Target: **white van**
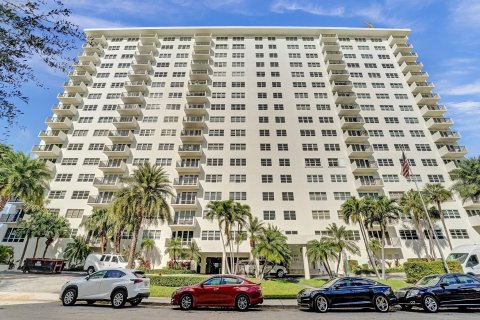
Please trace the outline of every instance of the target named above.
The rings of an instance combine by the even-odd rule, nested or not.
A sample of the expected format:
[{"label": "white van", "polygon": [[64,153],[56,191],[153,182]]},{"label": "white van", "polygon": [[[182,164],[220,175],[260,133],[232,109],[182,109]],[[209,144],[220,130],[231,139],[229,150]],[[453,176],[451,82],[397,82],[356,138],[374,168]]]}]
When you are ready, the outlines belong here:
[{"label": "white van", "polygon": [[464,273],[476,275],[480,275],[480,244],[476,244],[472,245],[462,245],[454,248],[451,252],[447,258],[447,261],[457,260],[461,263]]},{"label": "white van", "polygon": [[93,253],[88,255],[85,261],[84,268],[89,274],[91,274],[96,271],[107,268],[127,268],[127,260],[124,256],[120,255],[110,254],[97,254]]}]

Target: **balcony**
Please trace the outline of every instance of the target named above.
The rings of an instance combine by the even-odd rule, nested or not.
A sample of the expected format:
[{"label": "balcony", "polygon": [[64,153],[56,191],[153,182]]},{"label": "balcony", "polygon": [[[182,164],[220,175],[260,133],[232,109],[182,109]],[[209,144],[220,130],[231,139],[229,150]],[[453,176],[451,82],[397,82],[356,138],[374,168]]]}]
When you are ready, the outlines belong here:
[{"label": "balcony", "polygon": [[430,94],[424,93],[420,93],[415,96],[416,103],[419,105],[437,105],[440,98],[441,97],[437,94],[431,93]]},{"label": "balcony", "polygon": [[202,60],[209,59],[210,57],[213,53],[211,50],[197,50],[192,53],[192,58],[195,60]]},{"label": "balcony", "polygon": [[208,60],[192,60],[191,63],[191,69],[194,70],[208,70],[210,67],[210,61]]},{"label": "balcony", "polygon": [[341,60],[343,57],[343,53],[340,51],[334,51],[324,50],[323,53],[324,59],[325,61],[330,60]]},{"label": "balcony", "polygon": [[87,38],[87,42],[91,45],[98,45],[107,46],[107,41],[105,36],[103,34],[102,36],[96,37],[89,37]]},{"label": "balcony", "polygon": [[208,70],[191,70],[189,75],[191,80],[208,80],[210,75],[210,71]]},{"label": "balcony", "polygon": [[114,179],[107,177],[98,177],[94,179],[93,186],[102,191],[110,191],[115,192],[113,191],[118,191],[123,187],[123,183],[116,177]]},{"label": "balcony", "polygon": [[362,179],[356,178],[355,182],[355,186],[358,192],[359,191],[377,191],[384,187],[382,179],[377,178],[368,178]]},{"label": "balcony", "polygon": [[88,52],[89,53],[94,52],[98,54],[102,54],[104,51],[102,45],[98,44],[91,44],[87,43],[82,45],[82,50],[83,48],[84,52]]},{"label": "balcony", "polygon": [[343,136],[346,143],[363,143],[368,141],[369,136],[367,131],[365,130],[349,130],[344,132]]},{"label": "balcony", "polygon": [[134,58],[136,63],[140,64],[144,64],[150,62],[154,63],[155,62],[155,58],[154,53],[153,51],[148,52],[142,51],[143,52],[137,51],[134,54]]},{"label": "balcony", "polygon": [[410,89],[414,94],[421,93],[431,93],[434,87],[435,86],[431,83],[427,82],[415,82],[410,85]]},{"label": "balcony", "polygon": [[352,158],[367,158],[373,155],[373,149],[370,145],[366,144],[367,145],[357,144],[352,144],[347,147],[347,152],[349,157]]},{"label": "balcony", "polygon": [[108,156],[109,157],[126,157],[130,156],[131,152],[129,146],[125,144],[116,144],[114,145],[105,145],[103,150],[104,154]]},{"label": "balcony", "polygon": [[136,104],[122,104],[117,106],[116,111],[122,116],[137,116],[141,115],[141,111],[142,105]]},{"label": "balcony", "polygon": [[204,133],[203,130],[197,129],[195,130],[182,130],[180,136],[183,142],[199,142],[203,141],[204,138],[203,133]]},{"label": "balcony", "polygon": [[52,107],[52,111],[55,115],[60,117],[63,116],[75,117],[78,113],[78,111],[76,107],[72,105],[66,105],[58,104],[60,105],[55,105]]},{"label": "balcony", "polygon": [[206,108],[207,108],[206,104],[186,104],[184,108],[185,113],[188,115],[202,115],[206,114]]},{"label": "balcony", "polygon": [[453,121],[451,119],[447,118],[437,118],[433,117],[435,118],[431,118],[426,121],[426,124],[429,130],[446,130],[450,129],[450,128],[453,123]]},{"label": "balcony", "polygon": [[399,64],[401,64],[404,62],[415,62],[418,58],[418,54],[411,52],[403,52],[405,53],[399,52],[396,56],[396,58]]},{"label": "balcony", "polygon": [[23,219],[24,215],[24,211],[22,210],[16,210],[16,212],[14,213],[6,213],[0,214],[0,224],[4,224],[15,223],[19,222]]},{"label": "balcony", "polygon": [[329,42],[323,42],[323,48],[326,50],[336,51],[340,49],[340,45],[338,41],[333,41]]},{"label": "balcony", "polygon": [[428,73],[424,72],[416,72],[410,71],[412,72],[408,72],[405,76],[406,82],[410,84],[410,83],[417,82],[426,82],[426,81],[428,77]]},{"label": "balcony", "polygon": [[113,143],[130,143],[135,141],[135,137],[133,132],[130,130],[119,130],[117,131],[113,130],[115,131],[110,131],[108,136]]},{"label": "balcony", "polygon": [[335,104],[352,104],[354,103],[356,98],[356,94],[353,92],[334,92],[334,98]]},{"label": "balcony", "polygon": [[76,82],[70,81],[64,83],[64,90],[68,93],[87,93],[88,90],[86,85],[82,82]]},{"label": "balcony", "polygon": [[38,136],[39,138],[47,144],[63,144],[67,137],[65,133],[63,131],[57,130],[44,130],[46,131],[41,131]]},{"label": "balcony", "polygon": [[121,98],[125,105],[126,104],[145,104],[145,98],[142,92],[127,92],[126,93],[122,93]]},{"label": "balcony", "polygon": [[196,103],[204,103],[208,102],[208,93],[205,91],[191,91],[193,92],[188,92],[186,95],[187,102],[195,104]]},{"label": "balcony", "polygon": [[467,150],[464,146],[450,145],[446,145],[439,148],[440,157],[445,158],[462,158],[467,154]]},{"label": "balcony", "polygon": [[199,183],[198,179],[183,179],[176,178],[173,182],[173,187],[177,190],[195,190],[199,188]]},{"label": "balcony", "polygon": [[433,139],[435,143],[454,143],[461,138],[461,136],[458,132],[450,131],[436,131],[432,136]]},{"label": "balcony", "polygon": [[149,72],[147,73],[153,72],[153,67],[150,61],[142,63],[134,61],[133,61],[131,65],[132,68],[134,72]]},{"label": "balcony", "polygon": [[354,117],[341,117],[340,122],[341,128],[344,129],[361,129],[365,123],[364,119],[362,117],[356,116],[358,117],[352,116]]},{"label": "balcony", "polygon": [[404,53],[408,53],[412,51],[413,47],[411,44],[394,44],[392,48],[392,50],[395,55],[399,53],[399,52]]},{"label": "balcony", "polygon": [[177,172],[182,173],[200,173],[201,169],[200,162],[199,160],[197,161],[177,161],[176,166],[176,168]]},{"label": "balcony", "polygon": [[71,120],[67,117],[50,117],[45,120],[45,124],[50,128],[54,130],[56,129],[61,130],[67,130],[71,128],[72,124]]},{"label": "balcony", "polygon": [[405,36],[395,36],[391,35],[387,40],[390,46],[393,47],[393,45],[398,44],[405,44],[408,42],[408,38],[405,34]]},{"label": "balcony", "polygon": [[160,41],[157,34],[141,34],[139,38],[139,44],[143,44],[141,45],[148,44],[152,44],[156,45],[160,44]]},{"label": "balcony", "polygon": [[76,93],[62,93],[64,94],[59,94],[57,95],[57,99],[63,104],[70,104],[77,105],[82,103],[82,97],[80,94]]},{"label": "balcony", "polygon": [[137,117],[129,116],[120,116],[122,117],[114,118],[114,119],[112,123],[118,129],[134,129],[138,128],[138,122],[136,118]]},{"label": "balcony", "polygon": [[37,145],[32,148],[32,152],[36,154],[37,156],[42,157],[56,157],[60,156],[61,152],[61,149],[56,145],[49,144],[45,145]]},{"label": "balcony", "polygon": [[335,70],[345,70],[346,66],[346,62],[342,60],[330,60],[326,62],[326,65],[327,69],[329,72]]},{"label": "balcony", "polygon": [[356,174],[360,174],[373,173],[377,171],[378,169],[378,164],[374,161],[355,161],[351,163],[352,172]]},{"label": "balcony", "polygon": [[189,81],[188,82],[188,90],[191,91],[204,91],[208,90],[208,86],[209,84],[207,80],[191,80]]},{"label": "balcony", "polygon": [[83,72],[73,71],[68,74],[69,77],[72,81],[77,82],[91,83],[92,81],[92,77],[90,73],[88,72]]},{"label": "balcony", "polygon": [[446,110],[445,106],[437,105],[427,105],[423,106],[420,106],[420,110],[423,117],[439,117],[443,116],[446,111]]},{"label": "balcony", "polygon": [[96,71],[96,67],[94,63],[90,62],[86,62],[78,61],[73,66],[77,72],[89,72],[90,74],[94,74]]},{"label": "balcony", "polygon": [[423,64],[422,63],[417,61],[418,62],[403,62],[400,66],[402,73],[406,74],[409,72],[419,72],[422,70],[423,66]]},{"label": "balcony", "polygon": [[195,197],[193,198],[177,198],[174,200],[173,200],[171,204],[174,209],[182,210],[191,209],[197,209],[199,204],[197,199]]},{"label": "balcony", "polygon": [[183,118],[182,122],[185,128],[203,128],[205,125],[205,118],[202,116],[188,116]]},{"label": "balcony", "polygon": [[397,237],[388,237],[386,238],[385,239],[385,248],[393,248],[391,249],[397,248],[401,248],[403,247],[401,241],[401,239]]},{"label": "balcony", "polygon": [[127,92],[146,92],[148,88],[147,83],[144,81],[127,81],[124,83],[124,87]]},{"label": "balcony", "polygon": [[189,216],[191,217],[175,217],[173,222],[168,226],[173,230],[188,229],[186,230],[194,229],[196,225],[196,220],[194,216]]},{"label": "balcony", "polygon": [[100,162],[98,168],[105,173],[117,173],[122,174],[126,172],[127,170],[127,166],[125,162],[123,161],[119,161],[117,158],[116,160],[106,161]]},{"label": "balcony", "polygon": [[351,92],[351,91],[353,87],[353,83],[350,81],[331,81],[332,91],[343,92]]},{"label": "balcony", "polygon": [[113,200],[113,196],[111,197],[91,196],[90,195],[87,201],[87,205],[89,205],[93,207],[94,208],[108,208]]},{"label": "balcony", "polygon": [[83,52],[82,54],[78,56],[78,60],[83,63],[86,62],[86,63],[91,62],[94,64],[100,62],[100,57],[96,51],[89,51],[91,52],[86,51],[88,52]]},{"label": "balcony", "polygon": [[359,115],[360,111],[361,110],[359,105],[357,104],[352,104],[350,105],[336,105],[337,110],[337,114],[340,116],[354,116]]},{"label": "balcony", "polygon": [[198,156],[198,157],[202,155],[202,146],[199,144],[185,144],[183,145],[179,145],[178,148],[178,153],[181,157],[188,156],[194,156],[192,157]]},{"label": "balcony", "polygon": [[[471,225],[475,228],[476,228],[480,227],[480,215],[469,215],[468,219]],[[476,208],[480,207],[480,206],[476,206],[478,207],[474,207],[472,208]]]},{"label": "balcony", "polygon": [[337,34],[321,34],[320,41],[323,45],[324,44],[328,42],[338,42],[338,38]]},{"label": "balcony", "polygon": [[454,170],[458,168],[456,162],[452,160],[444,164],[445,165],[445,169],[450,173]]},{"label": "balcony", "polygon": [[479,209],[480,207],[480,198],[475,198],[473,199],[469,199],[464,201],[463,206],[464,208],[469,209]]},{"label": "balcony", "polygon": [[55,174],[56,170],[56,164],[52,158],[52,160],[46,159],[41,159],[44,160],[45,165],[47,169],[52,175],[53,176]]},{"label": "balcony", "polygon": [[211,41],[195,41],[193,47],[194,51],[201,51],[210,50],[212,44]]},{"label": "balcony", "polygon": [[212,37],[212,35],[211,34],[203,33],[197,33],[199,34],[195,34],[194,37],[195,42],[210,42]]},{"label": "balcony", "polygon": [[144,71],[130,71],[128,74],[129,80],[133,82],[143,81],[146,82],[150,82],[150,74],[148,71],[142,70]]},{"label": "balcony", "polygon": [[327,73],[329,74],[329,79],[332,81],[346,81],[349,79],[350,75],[349,71],[345,70],[331,70]]}]

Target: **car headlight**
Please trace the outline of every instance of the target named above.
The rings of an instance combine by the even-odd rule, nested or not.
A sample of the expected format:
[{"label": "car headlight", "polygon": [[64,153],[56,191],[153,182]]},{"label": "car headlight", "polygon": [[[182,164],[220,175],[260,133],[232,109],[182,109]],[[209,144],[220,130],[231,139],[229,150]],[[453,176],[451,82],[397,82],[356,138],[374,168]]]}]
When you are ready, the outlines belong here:
[{"label": "car headlight", "polygon": [[393,290],[392,292],[391,288],[387,288],[384,292],[385,295],[389,295],[393,294]]},{"label": "car headlight", "polygon": [[409,298],[415,296],[419,293],[419,290],[412,290],[408,291],[408,292],[406,296],[406,298]]}]

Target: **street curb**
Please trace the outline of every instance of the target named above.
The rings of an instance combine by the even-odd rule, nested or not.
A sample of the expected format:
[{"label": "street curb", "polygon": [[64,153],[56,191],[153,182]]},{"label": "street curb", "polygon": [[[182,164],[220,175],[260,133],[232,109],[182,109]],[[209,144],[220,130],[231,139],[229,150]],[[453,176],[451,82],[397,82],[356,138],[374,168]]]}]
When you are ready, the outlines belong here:
[{"label": "street curb", "polygon": [[[267,309],[298,309],[298,307],[295,303],[295,305],[291,304],[262,304],[252,308]],[[148,299],[141,302],[142,305],[156,306],[161,307],[165,307],[169,306],[173,308],[178,308],[178,306],[173,306],[169,303],[166,302],[148,301]]]}]

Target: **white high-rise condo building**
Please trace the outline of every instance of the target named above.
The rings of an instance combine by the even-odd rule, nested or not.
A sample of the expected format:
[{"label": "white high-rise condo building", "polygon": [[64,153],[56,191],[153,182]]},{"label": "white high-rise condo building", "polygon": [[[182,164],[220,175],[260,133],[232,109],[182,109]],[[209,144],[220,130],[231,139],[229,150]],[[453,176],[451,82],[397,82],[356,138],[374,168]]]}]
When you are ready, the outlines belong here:
[{"label": "white high-rise condo building", "polygon": [[[442,106],[408,39],[409,29],[268,27],[189,27],[169,28],[92,29],[85,31],[88,39],[53,109],[53,116],[45,121],[47,129],[39,133],[40,143],[32,149],[51,168],[52,176],[47,195],[49,208],[71,221],[71,236],[85,233],[80,225],[95,208],[107,207],[121,187],[120,177],[130,175],[138,165],[148,161],[166,168],[176,193],[171,202],[172,224],[145,225],[140,237],[156,239],[153,262],[156,267],[165,266],[170,258],[165,252],[166,241],[177,236],[185,243],[195,240],[202,252],[200,272],[216,273],[222,270],[222,246],[217,223],[204,218],[208,201],[230,199],[250,205],[253,215],[283,230],[293,251],[292,273],[317,273],[319,267],[306,261],[305,248],[307,241],[326,235],[329,224],[345,225],[339,208],[347,198],[384,195],[397,199],[415,185],[401,175],[402,149],[409,159],[414,179],[422,186],[427,183],[451,184],[449,173],[466,154],[466,149],[456,144],[461,135],[451,129],[452,121],[445,117],[446,108]],[[462,202],[457,196],[442,205],[453,246],[480,241],[480,202]],[[387,226],[386,257],[393,262],[423,255],[419,237],[411,220],[406,215],[398,222]],[[12,201],[1,214],[3,225],[0,232],[1,243],[15,245],[17,260],[23,248],[23,238],[16,236],[16,222],[23,217],[21,205]],[[358,225],[347,225],[361,249],[361,256],[348,256],[364,264],[367,259]],[[70,239],[61,239],[46,254],[61,257],[63,249]],[[441,223],[436,222],[436,232],[446,254],[449,250]],[[248,259],[250,250],[246,240],[240,246],[240,257]],[[375,226],[367,232],[369,237],[379,237],[379,228]],[[26,256],[34,252],[32,243]]]}]

